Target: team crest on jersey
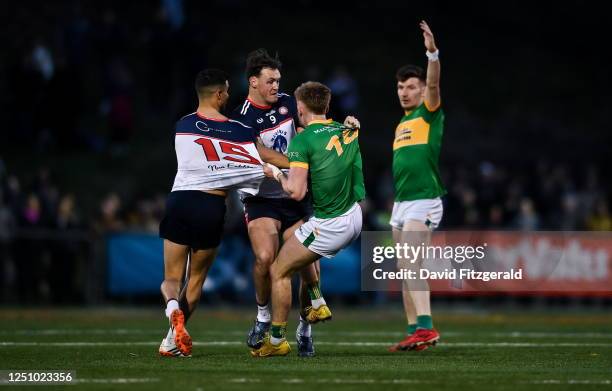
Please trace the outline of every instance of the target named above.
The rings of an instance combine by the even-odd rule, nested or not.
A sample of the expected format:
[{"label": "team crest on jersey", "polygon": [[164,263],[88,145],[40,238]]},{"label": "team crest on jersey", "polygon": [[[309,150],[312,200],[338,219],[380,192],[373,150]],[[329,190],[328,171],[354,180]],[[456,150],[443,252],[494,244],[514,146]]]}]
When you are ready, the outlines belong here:
[{"label": "team crest on jersey", "polygon": [[279,113],[282,115],[284,115],[288,114],[288,110],[287,107],[283,106],[282,105],[279,109]]},{"label": "team crest on jersey", "polygon": [[273,135],[273,136],[271,140],[272,144],[272,149],[276,151],[281,153],[285,153],[287,151],[288,143],[286,136],[286,132],[285,132],[280,131]]}]

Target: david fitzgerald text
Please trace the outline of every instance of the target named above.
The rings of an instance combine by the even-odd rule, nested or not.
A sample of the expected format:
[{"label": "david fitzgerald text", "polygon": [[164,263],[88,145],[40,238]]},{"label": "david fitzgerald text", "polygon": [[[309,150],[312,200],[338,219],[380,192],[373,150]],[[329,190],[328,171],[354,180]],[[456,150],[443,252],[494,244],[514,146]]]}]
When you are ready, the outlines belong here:
[{"label": "david fitzgerald text", "polygon": [[425,269],[400,269],[396,271],[385,271],[382,269],[373,269],[373,278],[376,280],[425,280],[429,279],[438,280],[456,280],[458,279],[488,281],[495,280],[521,280],[523,277],[522,269],[511,269],[507,271],[478,271],[466,268],[458,269],[445,269],[441,271],[432,271]]}]

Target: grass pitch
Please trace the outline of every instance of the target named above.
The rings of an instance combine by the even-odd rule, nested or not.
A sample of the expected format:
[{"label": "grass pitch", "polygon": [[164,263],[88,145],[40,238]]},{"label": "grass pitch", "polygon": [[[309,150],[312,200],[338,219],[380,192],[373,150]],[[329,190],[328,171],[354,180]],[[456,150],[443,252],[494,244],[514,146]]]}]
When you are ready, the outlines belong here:
[{"label": "grass pitch", "polygon": [[[395,310],[356,310],[332,307],[334,321],[313,326],[317,358],[297,358],[294,336],[296,314],[292,315],[289,328],[293,352],[287,357],[257,359],[250,357],[244,341],[254,315],[253,311],[239,310],[200,309],[187,325],[194,341],[193,358],[183,359],[158,357],[157,349],[168,328],[161,309],[0,310],[0,370],[75,370],[78,384],[70,386],[37,386],[33,389],[192,390],[356,390],[509,390],[612,389],[612,314],[534,313],[447,314],[439,312],[434,314],[434,323],[443,336],[438,346],[422,352],[389,353],[386,349],[388,345],[402,338],[403,324],[400,306]],[[19,385],[18,390],[33,388]]]}]

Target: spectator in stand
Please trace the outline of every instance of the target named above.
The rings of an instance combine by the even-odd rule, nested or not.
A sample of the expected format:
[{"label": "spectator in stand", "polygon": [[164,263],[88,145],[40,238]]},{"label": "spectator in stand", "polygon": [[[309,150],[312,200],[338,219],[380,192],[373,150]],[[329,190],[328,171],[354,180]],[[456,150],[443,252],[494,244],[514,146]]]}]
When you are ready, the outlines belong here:
[{"label": "spectator in stand", "polygon": [[591,215],[587,219],[586,225],[589,230],[598,231],[612,231],[612,217],[610,214],[608,204],[604,198],[600,198],[596,203],[595,209]]},{"label": "spectator in stand", "polygon": [[125,224],[120,217],[121,205],[121,198],[114,192],[109,194],[101,201],[100,206],[99,215],[94,224],[94,229],[99,233],[103,234],[109,232],[118,231],[125,228]]},{"label": "spectator in stand", "polygon": [[63,195],[58,203],[55,221],[53,227],[59,235],[53,241],[51,247],[51,253],[50,284],[53,301],[57,303],[64,303],[76,300],[75,293],[75,280],[79,269],[78,258],[80,247],[81,239],[78,235],[78,230],[81,226],[80,220],[76,211],[75,198],[72,194]]},{"label": "spectator in stand", "polygon": [[515,228],[522,231],[534,231],[538,229],[540,224],[538,215],[537,214],[532,200],[528,198],[523,198],[520,203],[520,207],[519,212],[515,222]]},{"label": "spectator in stand", "polygon": [[[44,280],[46,265],[47,245],[46,241],[39,239],[32,235],[23,235],[18,237],[15,243],[14,252],[19,292],[19,296],[22,301],[28,302],[32,302],[36,300],[47,290],[45,286],[45,278]],[[43,228],[42,213],[42,206],[39,198],[35,193],[30,193],[26,198],[24,205],[20,209],[20,213],[18,217],[18,227],[24,229],[28,229],[28,233],[35,232]]]},{"label": "spectator in stand", "polygon": [[[5,204],[5,199],[1,181],[0,183],[0,284],[2,288],[0,288],[0,298],[9,298],[15,291],[15,284],[14,280],[15,274],[15,266],[11,251],[12,242],[14,238],[16,226],[15,218],[9,205]],[[3,178],[0,172],[0,180]]]}]

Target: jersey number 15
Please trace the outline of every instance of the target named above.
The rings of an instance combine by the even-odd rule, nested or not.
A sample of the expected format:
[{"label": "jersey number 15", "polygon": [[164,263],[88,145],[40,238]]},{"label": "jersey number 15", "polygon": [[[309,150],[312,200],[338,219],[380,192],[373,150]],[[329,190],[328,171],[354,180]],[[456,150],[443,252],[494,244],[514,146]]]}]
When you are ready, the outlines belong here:
[{"label": "jersey number 15", "polygon": [[[247,149],[240,145],[224,141],[216,140],[219,146],[221,154],[224,154],[223,159],[224,160],[246,164],[261,165],[260,161],[251,155]],[[219,152],[213,140],[208,138],[199,138],[193,141],[201,146],[208,161],[219,161],[221,160]]]}]

